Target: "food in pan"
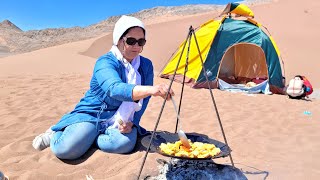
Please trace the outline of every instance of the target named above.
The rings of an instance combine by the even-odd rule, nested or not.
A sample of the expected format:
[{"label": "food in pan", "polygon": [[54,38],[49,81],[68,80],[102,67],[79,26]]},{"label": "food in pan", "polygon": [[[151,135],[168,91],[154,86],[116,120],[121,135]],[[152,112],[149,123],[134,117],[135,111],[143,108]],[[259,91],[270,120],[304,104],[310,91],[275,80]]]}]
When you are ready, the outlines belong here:
[{"label": "food in pan", "polygon": [[181,141],[180,140],[173,143],[162,143],[159,147],[162,153],[172,156],[180,157],[193,158],[209,158],[213,157],[217,155],[221,152],[220,148],[217,147],[213,144],[204,143],[200,142],[196,142],[192,143],[189,139],[189,142],[191,146],[191,148],[186,148],[186,147],[182,145]]}]

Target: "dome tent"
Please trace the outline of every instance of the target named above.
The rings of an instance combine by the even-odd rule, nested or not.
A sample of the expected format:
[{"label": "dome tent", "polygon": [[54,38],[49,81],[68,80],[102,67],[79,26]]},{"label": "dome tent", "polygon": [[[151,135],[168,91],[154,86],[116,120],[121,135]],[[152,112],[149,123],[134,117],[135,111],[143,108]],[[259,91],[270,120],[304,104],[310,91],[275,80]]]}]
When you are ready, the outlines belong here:
[{"label": "dome tent", "polygon": [[[218,88],[225,83],[230,84],[245,84],[252,81],[258,84],[264,81],[273,93],[281,93],[285,85],[284,76],[280,62],[280,53],[272,37],[263,30],[261,25],[250,17],[243,19],[238,19],[228,15],[219,20],[212,19],[205,23],[195,30],[195,34],[197,41],[195,43],[195,38],[191,38],[189,49],[183,47],[187,40],[183,42],[164,68],[159,77],[166,78],[172,78],[176,69],[175,81],[182,82],[184,78],[185,83],[195,88],[207,88],[208,86],[201,62],[200,55],[204,62],[204,65],[209,82],[211,88]],[[188,65],[187,71],[184,77],[186,62]],[[200,50],[200,54],[197,48],[197,43]],[[179,65],[176,65],[181,58]],[[188,55],[188,58],[183,58]]]}]

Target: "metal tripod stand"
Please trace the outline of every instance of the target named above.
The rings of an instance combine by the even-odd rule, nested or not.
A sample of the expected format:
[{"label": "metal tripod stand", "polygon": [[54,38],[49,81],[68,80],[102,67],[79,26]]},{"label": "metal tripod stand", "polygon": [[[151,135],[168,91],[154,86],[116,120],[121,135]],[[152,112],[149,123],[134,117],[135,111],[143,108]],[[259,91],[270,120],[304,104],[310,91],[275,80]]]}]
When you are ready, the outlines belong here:
[{"label": "metal tripod stand", "polygon": [[[188,71],[188,63],[190,47],[191,42],[191,38],[194,37],[194,38],[202,65],[202,69],[207,82],[211,97],[219,124],[221,129],[224,140],[226,145],[229,147],[227,141],[222,124],[215,100],[213,94],[212,89],[210,85],[209,79],[207,74],[201,54],[197,39],[195,34],[194,27],[190,26],[187,38],[183,46],[182,53],[181,53],[178,61],[172,78],[171,79],[169,86],[169,92],[171,88],[175,77],[184,51],[187,43],[188,42],[186,61],[183,79],[182,83],[182,87],[180,99],[179,103],[178,114],[180,114],[180,108],[181,106],[185,81],[186,72]],[[148,154],[150,150],[150,147],[156,131],[163,111],[166,103],[166,100],[169,94],[167,93],[163,103],[153,131],[151,137],[150,141],[148,146],[142,163],[139,171],[138,178],[139,179],[145,163]],[[231,151],[229,155],[232,166],[234,167],[233,158],[232,160]],[[175,130],[175,134],[177,132],[178,122],[179,124],[179,119],[177,118]]]}]

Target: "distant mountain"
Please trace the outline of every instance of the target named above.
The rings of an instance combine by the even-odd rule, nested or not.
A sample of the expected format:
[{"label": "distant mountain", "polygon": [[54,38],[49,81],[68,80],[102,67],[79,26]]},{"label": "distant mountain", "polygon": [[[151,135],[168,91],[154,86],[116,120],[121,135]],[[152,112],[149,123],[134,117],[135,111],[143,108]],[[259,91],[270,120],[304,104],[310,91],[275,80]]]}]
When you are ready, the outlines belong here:
[{"label": "distant mountain", "polygon": [[[6,20],[0,23],[0,51],[3,52],[7,51],[11,53],[21,53],[33,51],[39,49],[58,45],[62,44],[86,39],[96,37],[104,33],[111,32],[115,23],[121,16],[114,16],[95,24],[85,27],[59,28],[50,28],[41,30],[37,30],[23,31],[18,27],[8,20]],[[140,11],[136,13],[130,14],[130,15],[146,21],[150,21],[155,18],[163,16],[181,16],[190,15],[208,12],[213,11],[221,10],[222,6],[212,5],[184,5],[186,6],[164,7],[157,7]]]},{"label": "distant mountain", "polygon": [[9,31],[11,30],[14,31],[21,32],[23,31],[10,21],[8,20],[4,20],[4,21],[0,23],[0,29],[5,29]]}]

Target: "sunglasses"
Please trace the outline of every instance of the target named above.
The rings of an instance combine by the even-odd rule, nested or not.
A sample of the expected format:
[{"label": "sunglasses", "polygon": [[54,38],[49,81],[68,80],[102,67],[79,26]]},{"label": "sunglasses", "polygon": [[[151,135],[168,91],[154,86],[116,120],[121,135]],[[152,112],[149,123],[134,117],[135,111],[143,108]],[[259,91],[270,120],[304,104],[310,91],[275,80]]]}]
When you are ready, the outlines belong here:
[{"label": "sunglasses", "polygon": [[146,39],[142,38],[138,39],[138,40],[132,37],[123,37],[123,38],[127,44],[132,46],[136,44],[137,42],[139,46],[144,46],[146,43]]}]

